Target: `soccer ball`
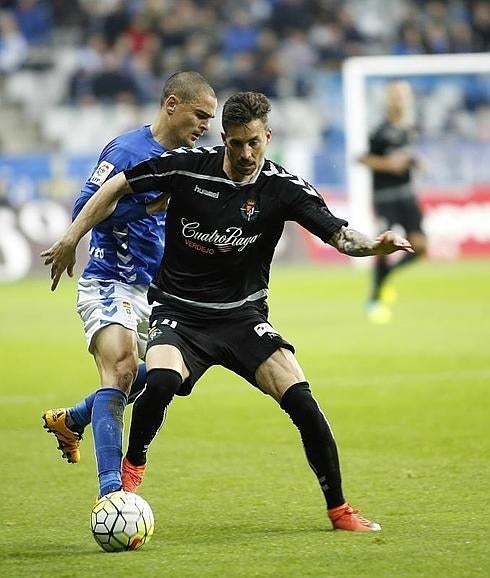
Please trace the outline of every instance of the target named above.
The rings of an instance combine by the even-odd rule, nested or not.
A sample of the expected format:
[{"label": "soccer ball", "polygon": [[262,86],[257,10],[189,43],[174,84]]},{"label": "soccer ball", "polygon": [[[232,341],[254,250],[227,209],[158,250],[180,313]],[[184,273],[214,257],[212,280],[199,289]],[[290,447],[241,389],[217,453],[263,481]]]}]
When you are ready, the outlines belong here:
[{"label": "soccer ball", "polygon": [[136,550],[150,540],[154,530],[154,516],[149,504],[139,495],[123,491],[116,491],[100,498],[92,509],[91,516],[91,528],[94,539],[102,549],[108,552],[115,552],[131,550]]}]

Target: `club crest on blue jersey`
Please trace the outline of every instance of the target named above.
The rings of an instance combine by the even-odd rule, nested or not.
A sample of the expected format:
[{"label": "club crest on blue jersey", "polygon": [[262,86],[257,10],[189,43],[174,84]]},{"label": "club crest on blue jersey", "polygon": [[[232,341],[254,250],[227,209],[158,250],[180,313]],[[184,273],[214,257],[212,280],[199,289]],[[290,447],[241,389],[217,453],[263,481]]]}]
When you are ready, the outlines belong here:
[{"label": "club crest on blue jersey", "polygon": [[243,219],[250,222],[256,220],[260,211],[258,210],[256,201],[253,199],[247,199],[243,206],[240,208],[240,212]]},{"label": "club crest on blue jersey", "polygon": [[132,304],[128,301],[122,301],[122,305],[128,317],[131,317],[133,309],[132,308]]}]

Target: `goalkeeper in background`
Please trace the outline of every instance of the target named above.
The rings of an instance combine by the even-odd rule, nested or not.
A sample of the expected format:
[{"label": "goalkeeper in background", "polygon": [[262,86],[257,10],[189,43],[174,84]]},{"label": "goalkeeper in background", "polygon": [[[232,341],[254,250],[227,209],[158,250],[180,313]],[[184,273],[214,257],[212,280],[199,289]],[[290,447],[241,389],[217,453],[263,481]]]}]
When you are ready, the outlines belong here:
[{"label": "goalkeeper in background", "polygon": [[371,170],[373,178],[373,206],[379,232],[391,228],[395,225],[402,225],[415,253],[405,253],[396,263],[384,256],[378,255],[375,260],[372,288],[368,303],[368,316],[373,323],[388,323],[393,315],[389,307],[396,297],[394,289],[386,284],[388,278],[395,269],[412,262],[426,253],[426,237],[422,227],[422,213],[418,204],[413,184],[413,171],[421,166],[413,153],[412,148],[414,133],[412,126],[413,93],[409,82],[397,80],[388,84],[386,88],[386,113],[385,118],[370,137],[369,152],[358,160]]}]

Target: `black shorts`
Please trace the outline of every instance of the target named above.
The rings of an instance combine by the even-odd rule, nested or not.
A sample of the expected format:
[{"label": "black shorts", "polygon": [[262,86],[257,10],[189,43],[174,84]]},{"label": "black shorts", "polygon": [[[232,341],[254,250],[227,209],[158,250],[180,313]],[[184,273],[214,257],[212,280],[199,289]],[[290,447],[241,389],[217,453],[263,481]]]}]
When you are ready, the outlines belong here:
[{"label": "black shorts", "polygon": [[286,348],[294,353],[294,347],[280,336],[267,320],[267,307],[264,302],[247,304],[237,309],[228,311],[196,309],[172,302],[154,306],[150,317],[147,350],[155,345],[169,344],[179,348],[191,376],[186,379],[177,393],[179,395],[188,395],[199,378],[213,365],[220,365],[239,375],[256,387],[255,373],[260,364],[279,348]]},{"label": "black shorts", "polygon": [[402,226],[407,234],[418,232],[423,232],[422,225],[423,216],[419,206],[415,197],[411,196],[409,197],[379,202],[375,202],[374,206],[378,223],[378,230],[381,232],[397,224]]}]

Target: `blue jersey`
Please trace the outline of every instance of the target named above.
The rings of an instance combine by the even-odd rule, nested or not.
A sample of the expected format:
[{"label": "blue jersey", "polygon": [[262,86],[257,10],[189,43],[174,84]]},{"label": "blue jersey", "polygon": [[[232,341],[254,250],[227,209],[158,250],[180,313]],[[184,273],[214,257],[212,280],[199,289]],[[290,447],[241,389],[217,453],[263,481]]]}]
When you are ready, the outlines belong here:
[{"label": "blue jersey", "polygon": [[[159,196],[161,191],[151,191],[143,195],[126,195],[121,199],[112,215],[92,229],[89,247],[89,259],[82,276],[86,278],[117,281],[133,285],[149,285],[154,276],[163,255],[165,216],[161,213],[151,216],[146,215],[145,204]],[[74,204],[72,217],[75,218],[89,199],[108,178],[149,158],[161,155],[166,149],[154,139],[149,126],[145,126],[139,129],[127,132],[115,138],[103,149],[94,172],[84,185]]]}]

